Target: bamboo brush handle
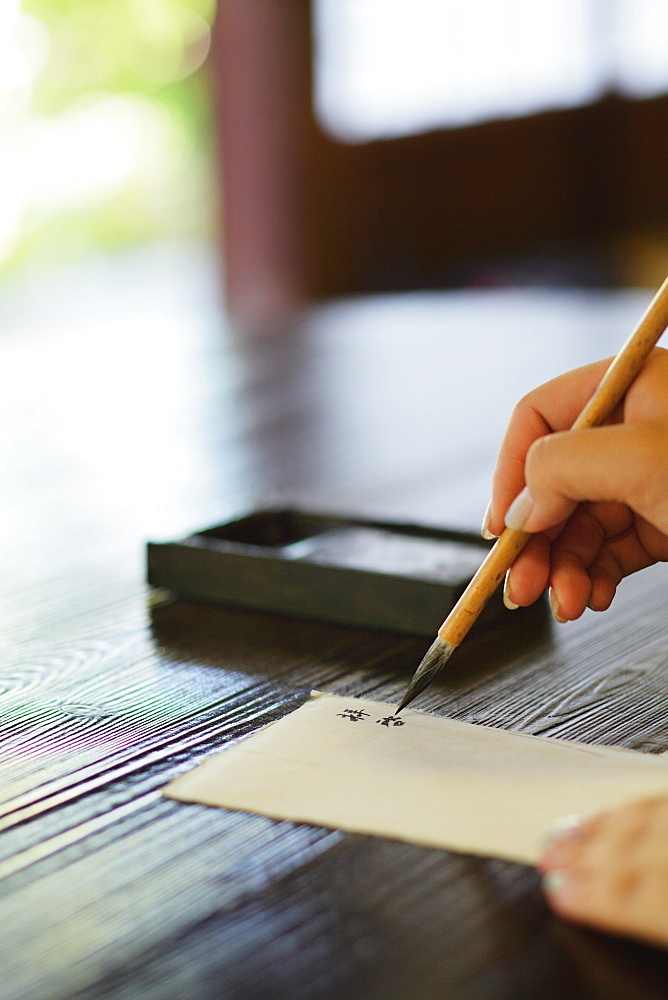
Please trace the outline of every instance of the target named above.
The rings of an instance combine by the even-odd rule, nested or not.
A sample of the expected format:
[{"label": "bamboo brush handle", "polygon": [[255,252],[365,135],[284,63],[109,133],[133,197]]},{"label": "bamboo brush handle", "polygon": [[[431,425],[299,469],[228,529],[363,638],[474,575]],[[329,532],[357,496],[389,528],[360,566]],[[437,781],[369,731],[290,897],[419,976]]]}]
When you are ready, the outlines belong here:
[{"label": "bamboo brush handle", "polygon": [[497,540],[438,632],[438,636],[451,646],[458,646],[464,638],[503,579],[507,571],[521,551],[530,537],[529,533],[506,528]]},{"label": "bamboo brush handle", "polygon": [[[632,333],[610,365],[598,388],[572,426],[575,431],[601,425],[612,413],[638,374],[668,324],[668,278],[666,278]],[[478,570],[439,630],[438,637],[453,646],[459,645],[470,629],[530,537],[529,533],[506,528],[497,540]]]},{"label": "bamboo brush handle", "polygon": [[649,355],[668,325],[668,276],[659,289],[635,328],[610,365],[598,388],[573,424],[572,429],[583,429],[601,425],[612,413],[642,369]]}]

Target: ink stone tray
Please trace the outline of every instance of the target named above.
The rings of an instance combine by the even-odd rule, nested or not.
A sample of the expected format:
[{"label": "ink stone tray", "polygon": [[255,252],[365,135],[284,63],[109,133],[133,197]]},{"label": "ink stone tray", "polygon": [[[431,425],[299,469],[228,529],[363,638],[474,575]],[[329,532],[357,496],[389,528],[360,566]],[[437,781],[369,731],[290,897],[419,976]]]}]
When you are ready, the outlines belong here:
[{"label": "ink stone tray", "polygon": [[[149,542],[147,547],[148,583],[186,598],[417,634],[433,636],[477,569],[490,545],[476,534],[410,524],[352,518],[283,508],[254,511],[240,518],[172,542]],[[485,608],[476,627],[490,625],[506,612],[498,592]]]}]

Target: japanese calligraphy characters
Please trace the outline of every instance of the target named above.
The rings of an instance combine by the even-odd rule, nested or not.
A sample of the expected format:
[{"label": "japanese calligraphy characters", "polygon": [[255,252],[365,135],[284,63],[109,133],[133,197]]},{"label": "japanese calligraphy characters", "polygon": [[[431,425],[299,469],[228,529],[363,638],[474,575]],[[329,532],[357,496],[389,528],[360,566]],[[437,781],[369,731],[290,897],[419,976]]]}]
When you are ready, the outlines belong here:
[{"label": "japanese calligraphy characters", "polygon": [[[353,722],[360,722],[370,718],[370,714],[362,709],[355,709],[349,708],[337,714],[337,717],[341,717]],[[404,720],[394,715],[390,715],[383,718],[375,719],[376,723],[380,724],[386,727],[395,726],[404,726]]]}]

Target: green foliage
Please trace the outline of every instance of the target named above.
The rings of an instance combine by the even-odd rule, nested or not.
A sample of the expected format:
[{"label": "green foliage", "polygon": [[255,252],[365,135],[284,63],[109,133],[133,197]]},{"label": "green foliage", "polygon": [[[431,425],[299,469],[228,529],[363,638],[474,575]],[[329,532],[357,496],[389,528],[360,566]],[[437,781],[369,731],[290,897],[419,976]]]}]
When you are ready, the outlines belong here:
[{"label": "green foliage", "polygon": [[[215,0],[39,0],[23,0],[22,12],[48,33],[47,57],[33,84],[26,124],[37,148],[49,129],[62,137],[62,144],[70,148],[72,171],[87,169],[94,189],[95,149],[86,150],[84,112],[92,122],[97,109],[107,114],[114,98],[126,121],[121,136],[126,165],[113,182],[100,183],[100,197],[82,196],[79,204],[69,188],[66,196],[58,192],[58,174],[52,158],[44,156],[45,187],[55,190],[49,200],[28,191],[22,228],[8,262],[18,264],[28,260],[78,255],[96,246],[116,248],[155,238],[199,237],[210,234],[214,203],[210,151],[211,121],[205,70],[200,69],[209,45],[209,29],[215,13]],[[67,161],[60,157],[60,174],[67,173]],[[51,170],[54,180],[50,186],[46,175]],[[129,129],[134,114],[137,126]]]},{"label": "green foliage", "polygon": [[51,39],[51,55],[36,86],[36,109],[51,113],[61,110],[75,97],[90,90],[157,94],[168,84],[187,95],[193,88],[190,79],[179,80],[179,57],[188,46],[197,44],[198,32],[212,23],[215,5],[213,0],[185,0],[182,4],[168,0],[24,0],[23,11],[36,17],[46,25]]}]

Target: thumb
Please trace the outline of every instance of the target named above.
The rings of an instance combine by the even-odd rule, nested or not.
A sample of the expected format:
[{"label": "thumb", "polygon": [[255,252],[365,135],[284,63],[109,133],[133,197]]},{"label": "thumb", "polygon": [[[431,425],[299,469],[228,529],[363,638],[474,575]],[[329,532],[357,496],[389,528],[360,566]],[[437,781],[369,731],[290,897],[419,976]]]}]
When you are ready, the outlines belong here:
[{"label": "thumb", "polygon": [[[615,501],[623,503],[655,525],[665,531],[660,522],[666,518],[665,484],[668,473],[668,427],[637,423],[616,425],[550,434],[537,439],[530,448],[525,461],[525,488],[510,506],[506,515],[506,526],[536,533],[566,520],[580,501]],[[658,482],[664,482],[664,495],[651,487]]]}]

